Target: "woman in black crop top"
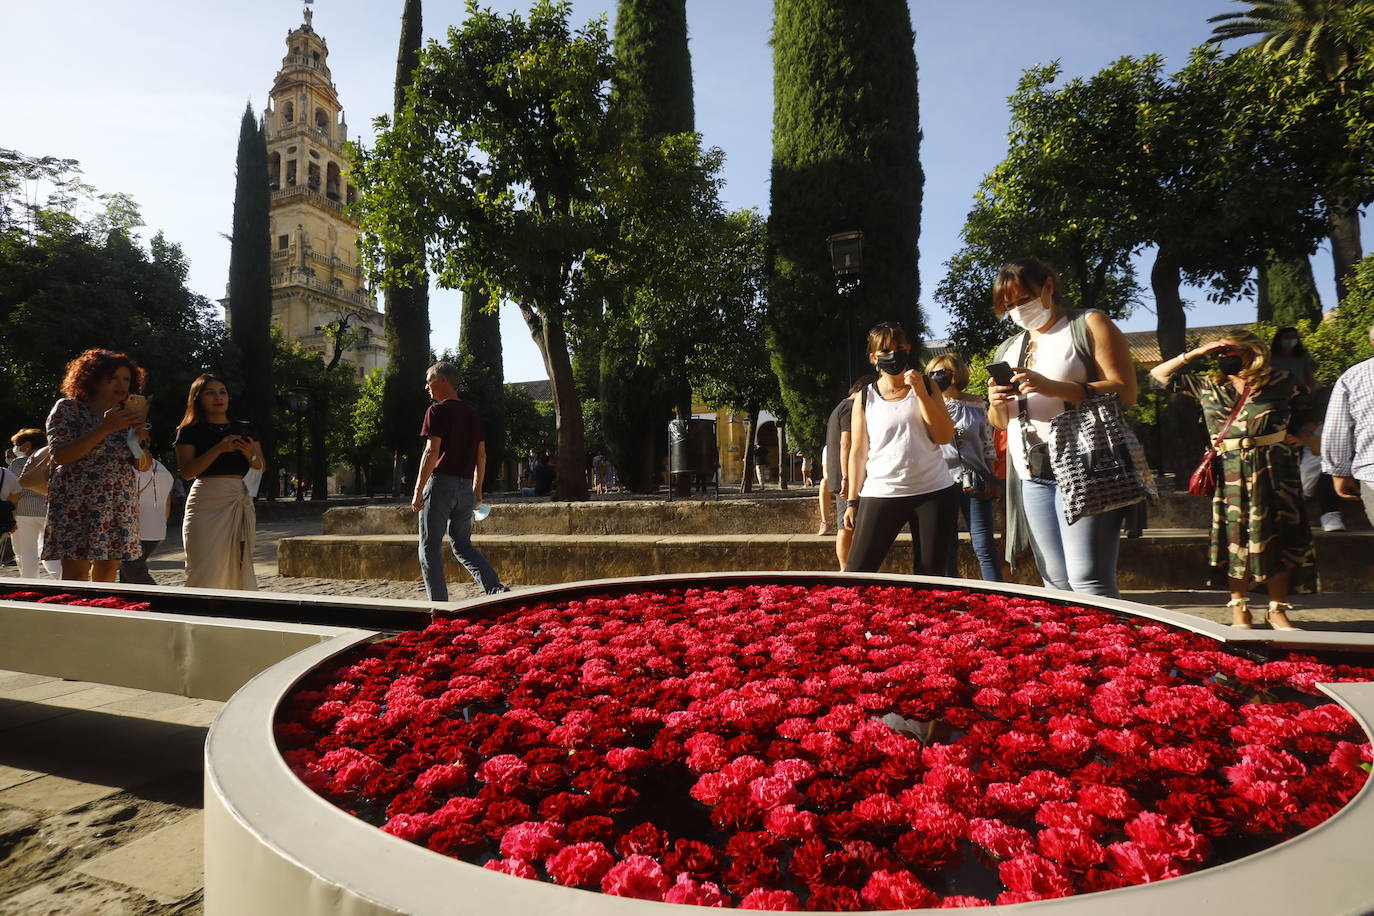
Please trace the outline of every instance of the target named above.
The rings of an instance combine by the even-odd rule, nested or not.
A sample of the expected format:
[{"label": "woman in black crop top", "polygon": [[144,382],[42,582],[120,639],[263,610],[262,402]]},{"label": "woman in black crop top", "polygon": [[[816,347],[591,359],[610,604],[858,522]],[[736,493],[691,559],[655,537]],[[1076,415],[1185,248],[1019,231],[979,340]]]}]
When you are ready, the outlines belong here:
[{"label": "woman in black crop top", "polygon": [[264,462],[261,448],[251,424],[230,418],[228,388],[219,377],[207,374],[199,376],[191,385],[186,411],[174,441],[181,476],[194,482],[188,496],[183,525],[183,539],[186,558],[186,582],[187,586],[229,589],[257,589],[253,565],[255,510],[242,478],[251,469],[262,469]]}]

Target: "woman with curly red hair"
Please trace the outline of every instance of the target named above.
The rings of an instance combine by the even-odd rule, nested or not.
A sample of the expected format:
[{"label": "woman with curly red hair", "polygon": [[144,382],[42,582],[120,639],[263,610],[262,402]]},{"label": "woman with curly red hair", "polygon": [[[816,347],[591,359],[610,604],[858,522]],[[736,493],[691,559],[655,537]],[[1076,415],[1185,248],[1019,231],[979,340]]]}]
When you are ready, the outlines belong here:
[{"label": "woman with curly red hair", "polygon": [[49,507],[44,535],[43,560],[61,560],[63,579],[115,581],[121,560],[138,558],[141,554],[135,467],[146,470],[152,463],[146,451],[136,460],[127,441],[127,430],[144,423],[144,413],[125,404],[130,395],[142,393],[147,374],[127,355],[101,349],[86,350],[68,364],[61,388],[64,397],[53,406],[45,426],[54,465],[49,484]]}]

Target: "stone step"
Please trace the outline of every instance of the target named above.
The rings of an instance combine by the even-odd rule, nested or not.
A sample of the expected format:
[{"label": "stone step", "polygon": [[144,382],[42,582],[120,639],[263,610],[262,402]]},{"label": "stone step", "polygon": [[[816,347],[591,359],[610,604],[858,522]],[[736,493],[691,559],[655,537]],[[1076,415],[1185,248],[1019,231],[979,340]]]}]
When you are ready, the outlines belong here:
[{"label": "stone step", "polygon": [[[523,535],[478,534],[472,540],[511,585],[539,585],[601,578],[722,571],[833,570],[836,566],[833,537],[804,534],[621,535],[541,534]],[[278,546],[278,568],[282,576],[352,579],[419,580],[418,544],[414,534],[394,535],[328,535],[282,539]],[[1119,567],[1119,586],[1130,591],[1204,588],[1210,572],[1206,565],[1209,534],[1204,530],[1150,530],[1143,537],[1122,540]],[[1353,592],[1374,591],[1374,532],[1316,532],[1323,591]],[[882,572],[907,573],[911,570],[911,542],[904,534],[893,547]],[[960,575],[979,579],[978,567],[966,535],[960,535]],[[1040,584],[1032,566],[1022,565],[1012,580],[1024,584]],[[466,581],[468,575],[445,550],[449,580]]]}]

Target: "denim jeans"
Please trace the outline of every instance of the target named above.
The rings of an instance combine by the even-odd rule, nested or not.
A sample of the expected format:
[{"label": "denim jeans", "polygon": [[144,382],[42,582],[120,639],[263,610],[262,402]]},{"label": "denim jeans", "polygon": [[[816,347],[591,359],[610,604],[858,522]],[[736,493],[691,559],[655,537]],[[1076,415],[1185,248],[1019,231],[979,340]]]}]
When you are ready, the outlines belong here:
[{"label": "denim jeans", "polygon": [[1039,572],[1046,587],[1109,597],[1119,597],[1117,569],[1123,509],[1081,518],[1071,526],[1063,519],[1062,500],[1058,486],[1024,479],[1021,484],[1022,507],[1030,530],[1032,547]]},{"label": "denim jeans", "polygon": [[471,543],[472,512],[475,504],[472,479],[437,473],[431,476],[423,491],[424,507],[419,514],[419,555],[423,579],[429,599],[433,601],[448,601],[448,591],[443,562],[443,537],[446,530],[451,540],[454,555],[486,593],[490,594],[500,587],[499,577],[485,557]]},{"label": "denim jeans", "polygon": [[[962,492],[958,495],[960,509],[968,523],[973,551],[979,562],[981,576],[984,581],[1001,582],[1001,558],[998,552],[995,539],[996,529],[996,499],[975,499]],[[946,575],[953,577],[958,576],[958,537],[957,526],[950,530],[951,543]]]}]

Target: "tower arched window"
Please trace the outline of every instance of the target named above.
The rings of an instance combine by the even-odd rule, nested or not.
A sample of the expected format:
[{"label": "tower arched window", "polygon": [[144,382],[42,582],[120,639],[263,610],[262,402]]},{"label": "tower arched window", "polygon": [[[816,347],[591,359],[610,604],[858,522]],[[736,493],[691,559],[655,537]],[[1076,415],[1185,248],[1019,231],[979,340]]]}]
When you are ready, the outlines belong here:
[{"label": "tower arched window", "polygon": [[326,174],[326,195],[330,200],[339,201],[341,198],[341,175],[340,170],[337,164],[331,162],[327,165]]},{"label": "tower arched window", "polygon": [[321,175],[319,165],[315,163],[308,163],[307,184],[310,190],[315,191],[320,190],[321,180]]},{"label": "tower arched window", "polygon": [[285,124],[290,124],[294,123],[294,103],[291,101],[285,101],[283,109],[283,116]]},{"label": "tower arched window", "polygon": [[315,108],[315,127],[317,130],[327,132],[329,125],[329,119],[327,114],[323,108]]},{"label": "tower arched window", "polygon": [[279,152],[274,152],[269,155],[268,170],[268,180],[270,189],[277,190],[281,185],[281,156]]}]

